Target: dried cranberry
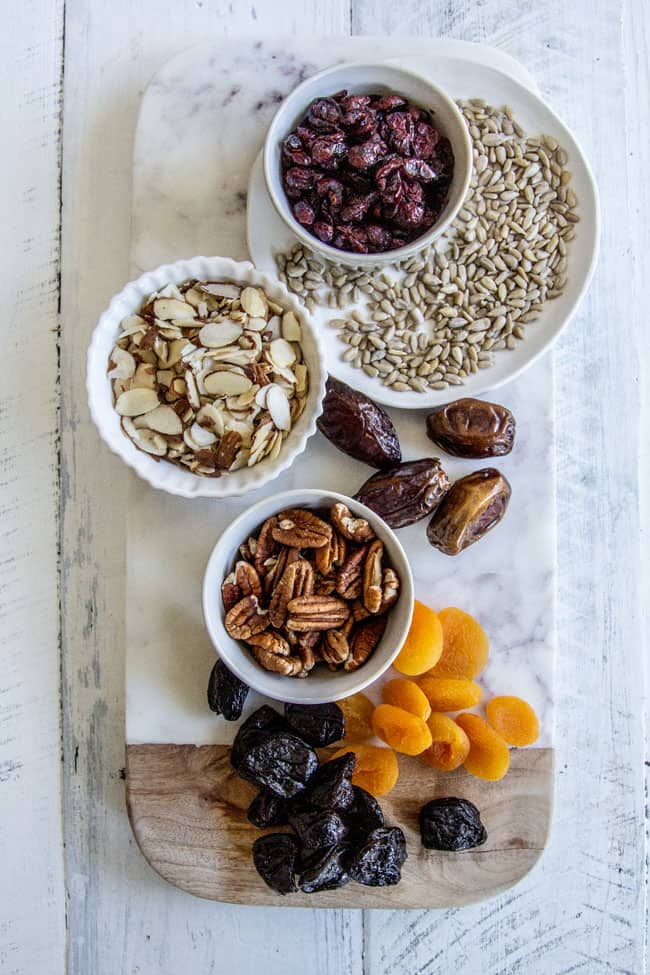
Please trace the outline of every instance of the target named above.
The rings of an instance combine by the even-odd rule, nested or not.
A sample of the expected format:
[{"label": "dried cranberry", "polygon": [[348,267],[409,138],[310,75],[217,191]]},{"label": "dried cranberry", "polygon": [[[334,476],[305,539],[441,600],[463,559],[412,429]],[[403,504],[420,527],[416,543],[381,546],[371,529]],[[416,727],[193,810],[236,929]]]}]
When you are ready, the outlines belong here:
[{"label": "dried cranberry", "polygon": [[368,210],[378,197],[377,191],[373,191],[365,196],[357,197],[350,197],[346,205],[341,211],[341,219],[347,222],[363,222]]},{"label": "dried cranberry", "polygon": [[404,97],[394,94],[389,94],[378,99],[375,103],[375,108],[381,111],[385,111],[390,112],[397,108],[407,104],[406,100]]},{"label": "dried cranberry", "polygon": [[326,132],[331,132],[338,127],[342,114],[340,105],[333,98],[321,98],[313,101],[309,109],[307,119],[311,127],[319,131]]},{"label": "dried cranberry", "polygon": [[412,140],[412,151],[415,156],[426,160],[430,158],[434,150],[439,139],[439,132],[426,122],[420,121],[415,126],[415,131]]},{"label": "dried cranberry", "polygon": [[323,242],[329,244],[332,240],[334,233],[334,228],[333,224],[323,220],[313,222],[312,229],[315,235]]},{"label": "dried cranberry", "polygon": [[321,197],[326,197],[331,211],[336,211],[342,206],[344,193],[344,188],[342,183],[338,180],[332,177],[320,177],[316,183],[316,193]]},{"label": "dried cranberry", "polygon": [[312,188],[315,180],[315,170],[300,166],[290,168],[285,171],[284,178],[285,189],[288,189],[301,192]]},{"label": "dried cranberry", "polygon": [[366,108],[371,104],[372,98],[368,95],[347,95],[341,99],[341,106],[344,112],[359,110]]},{"label": "dried cranberry", "polygon": [[387,149],[386,145],[376,133],[368,140],[350,148],[348,156],[349,164],[356,169],[363,170],[367,170],[376,164],[386,153]]},{"label": "dried cranberry", "polygon": [[334,246],[357,253],[368,253],[367,236],[363,228],[355,227],[349,224],[340,224],[336,229],[334,240]]},{"label": "dried cranberry", "polygon": [[293,207],[293,213],[299,223],[306,226],[310,226],[314,223],[315,215],[313,207],[304,200],[299,200]]},{"label": "dried cranberry", "polygon": [[310,151],[314,141],[318,137],[319,133],[306,125],[299,125],[296,130],[297,135],[300,139],[304,148],[308,151]]},{"label": "dried cranberry", "polygon": [[351,131],[356,138],[362,138],[370,135],[375,132],[377,123],[377,116],[375,111],[371,108],[360,108],[348,111],[343,115],[342,122],[343,126]]},{"label": "dried cranberry", "polygon": [[413,120],[407,112],[398,112],[396,111],[387,116],[385,124],[388,134],[388,140],[393,149],[402,155],[410,155],[412,150],[412,140],[414,135],[415,129]]},{"label": "dried cranberry", "polygon": [[374,250],[379,251],[383,251],[388,250],[391,246],[392,240],[392,236],[389,230],[377,224],[369,224],[366,228],[368,241]]},{"label": "dried cranberry", "polygon": [[339,133],[334,133],[321,136],[315,140],[311,148],[312,158],[315,163],[327,170],[337,169],[348,154],[348,146]]},{"label": "dried cranberry", "polygon": [[297,136],[293,134],[285,139],[282,150],[283,158],[285,164],[295,166],[310,166],[312,161],[310,156],[305,151],[301,139]]},{"label": "dried cranberry", "polygon": [[436,179],[439,174],[423,159],[415,158],[404,159],[403,165],[403,169],[406,174],[423,182],[428,182]]}]

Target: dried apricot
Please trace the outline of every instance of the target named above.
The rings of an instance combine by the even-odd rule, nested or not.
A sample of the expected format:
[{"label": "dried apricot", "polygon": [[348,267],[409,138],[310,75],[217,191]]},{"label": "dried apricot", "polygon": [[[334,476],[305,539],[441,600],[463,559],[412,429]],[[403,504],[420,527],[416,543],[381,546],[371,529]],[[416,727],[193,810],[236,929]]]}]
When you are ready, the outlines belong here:
[{"label": "dried apricot", "polygon": [[459,767],[465,761],[470,749],[470,742],[465,732],[452,718],[438,712],[433,712],[427,722],[432,738],[432,745],[423,752],[424,759],[433,768],[444,771],[451,771]]},{"label": "dried apricot", "polygon": [[483,628],[471,615],[455,607],[450,607],[440,611],[439,616],[443,637],[442,653],[430,672],[434,677],[462,677],[473,679],[480,674],[486,665],[489,653],[489,640]]},{"label": "dried apricot", "polygon": [[508,770],[510,762],[510,754],[505,740],[480,716],[470,713],[463,713],[456,718],[458,725],[465,731],[470,743],[469,753],[464,762],[464,767],[472,774],[484,780],[495,781],[501,779]]},{"label": "dried apricot", "polygon": [[479,703],[482,697],[482,688],[474,681],[464,678],[446,678],[428,675],[418,679],[417,683],[428,699],[433,711],[450,712],[473,707]]},{"label": "dried apricot", "polygon": [[413,755],[419,754],[431,745],[431,734],[425,721],[421,718],[401,708],[388,704],[382,704],[374,710],[372,722],[375,734],[397,751],[404,754]]},{"label": "dried apricot", "polygon": [[397,782],[399,775],[399,768],[397,758],[392,749],[361,743],[352,743],[340,749],[333,756],[333,760],[349,752],[354,753],[356,760],[355,769],[352,776],[352,783],[377,797],[385,795],[390,792]]},{"label": "dried apricot", "polygon": [[372,716],[375,705],[365,694],[359,692],[336,702],[343,713],[345,721],[345,739],[359,740],[373,735],[372,726]]},{"label": "dried apricot", "polygon": [[406,676],[416,676],[424,673],[432,668],[439,660],[443,647],[443,633],[440,620],[434,610],[415,599],[411,624],[405,642],[393,664],[394,668]]},{"label": "dried apricot", "polygon": [[431,713],[431,707],[423,691],[414,681],[404,678],[396,678],[387,682],[382,689],[382,696],[383,702],[403,709],[426,721]]},{"label": "dried apricot", "polygon": [[496,696],[488,702],[485,709],[487,720],[491,727],[503,737],[509,744],[517,746],[526,746],[534,743],[539,738],[539,722],[534,710],[525,700],[515,696]]}]

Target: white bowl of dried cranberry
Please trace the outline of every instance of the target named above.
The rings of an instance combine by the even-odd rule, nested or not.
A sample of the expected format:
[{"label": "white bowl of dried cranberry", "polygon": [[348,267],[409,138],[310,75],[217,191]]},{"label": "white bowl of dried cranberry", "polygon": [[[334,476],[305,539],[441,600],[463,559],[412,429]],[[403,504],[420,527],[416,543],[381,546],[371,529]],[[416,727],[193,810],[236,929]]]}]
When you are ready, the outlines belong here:
[{"label": "white bowl of dried cranberry", "polygon": [[90,413],[106,445],[153,487],[184,497],[234,497],[263,486],[291,465],[315,431],[326,380],[321,342],[304,307],[274,278],[255,269],[251,262],[237,262],[221,257],[195,257],[159,267],[130,282],[112,300],[93,332],[87,358],[87,385]]},{"label": "white bowl of dried cranberry", "polygon": [[[413,581],[407,557],[395,534],[377,514],[353,499],[331,491],[304,489],[280,493],[258,502],[232,522],[218,540],[210,556],[204,577],[202,601],[205,624],[216,651],[228,668],[254,690],[270,698],[290,703],[317,704],[346,698],[373,683],[388,669],[404,643],[411,621],[414,598]],[[340,585],[331,593],[332,605],[308,603],[292,610],[270,602],[279,580],[275,583],[272,574],[278,563],[273,561],[285,550],[294,552],[306,540],[304,524],[299,529],[303,536],[294,538],[290,525],[297,509],[317,516],[316,532],[323,529],[323,521],[337,526],[332,537],[341,538],[341,530],[360,539],[347,539],[345,557],[360,552],[363,558],[379,559],[372,567],[380,570],[381,605],[367,603],[378,610],[355,623],[349,633],[351,645],[358,627],[365,627],[354,648],[367,639],[373,647],[364,662],[352,669],[345,669],[345,653],[337,655],[335,670],[320,662],[300,675],[303,657],[297,645],[273,645],[278,633],[288,635],[289,615],[281,623],[273,613],[294,612],[293,624],[314,613],[324,622],[323,612],[331,613],[332,630],[346,627],[333,617],[353,604],[352,593]],[[335,580],[337,575],[320,560],[331,556],[328,549],[305,545],[301,548],[302,566],[318,589],[324,578]],[[254,626],[257,648],[232,635],[259,613],[273,617]],[[341,519],[333,519],[331,513],[335,505],[345,505],[353,517],[341,528]],[[267,528],[263,551],[250,554],[250,538],[257,539],[264,524]],[[272,531],[277,524],[286,532],[286,544],[273,544]],[[298,670],[294,676],[267,669],[262,663],[281,664],[290,661],[283,671]],[[306,587],[298,572],[291,592],[302,594]],[[279,649],[285,656],[273,661],[265,656],[266,640],[271,653]],[[225,606],[233,608],[239,629],[234,629]],[[242,603],[245,594],[255,594],[256,587],[261,594],[252,601]],[[357,601],[357,613],[367,597],[365,587]],[[245,572],[233,579],[231,573],[244,563]],[[326,630],[316,631],[322,649]],[[268,522],[282,512],[286,518]],[[365,580],[369,586],[373,572],[369,572]],[[255,566],[255,553],[258,557],[259,578]],[[294,636],[307,631],[296,630]]]},{"label": "white bowl of dried cranberry", "polygon": [[391,64],[348,63],[329,68],[305,80],[284,99],[269,127],[263,151],[264,176],[269,195],[279,215],[300,241],[332,262],[360,267],[399,262],[424,248],[445,231],[458,212],[468,191],[472,168],[472,149],[467,127],[453,99],[424,76]]}]

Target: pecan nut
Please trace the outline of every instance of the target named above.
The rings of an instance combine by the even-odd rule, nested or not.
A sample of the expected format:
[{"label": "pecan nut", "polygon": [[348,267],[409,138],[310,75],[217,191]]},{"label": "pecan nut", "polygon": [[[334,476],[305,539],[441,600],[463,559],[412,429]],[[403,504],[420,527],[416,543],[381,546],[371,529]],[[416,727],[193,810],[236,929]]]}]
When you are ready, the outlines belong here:
[{"label": "pecan nut", "polygon": [[348,619],[350,612],[349,608],[343,600],[330,596],[309,595],[297,597],[291,600],[288,605],[289,614],[286,623],[287,628],[298,632],[328,630],[338,628]]},{"label": "pecan nut", "polygon": [[350,653],[343,666],[346,671],[352,671],[364,664],[377,647],[383,636],[387,623],[387,617],[374,615],[361,622],[353,634],[350,643]]},{"label": "pecan nut", "polygon": [[296,597],[311,594],[313,590],[314,574],[311,564],[304,559],[297,559],[289,564],[274,589],[269,604],[269,617],[272,625],[278,628],[283,626],[287,615],[287,607],[290,601]]},{"label": "pecan nut", "polygon": [[281,544],[297,548],[318,548],[329,543],[332,532],[332,527],[312,512],[305,509],[297,509],[293,508],[284,510],[278,515],[276,524],[271,531],[273,539]]},{"label": "pecan nut", "polygon": [[277,556],[273,556],[270,560],[265,579],[265,583],[268,591],[272,591],[274,582],[278,582],[282,577],[287,567],[293,562],[300,557],[300,550],[295,548],[290,548],[282,546]]},{"label": "pecan nut", "polygon": [[349,554],[339,569],[336,578],[336,590],[340,596],[348,600],[355,599],[360,596],[362,590],[363,568],[368,549],[365,545]]},{"label": "pecan nut", "polygon": [[227,632],[233,639],[246,640],[252,635],[259,633],[268,628],[269,624],[268,611],[260,606],[256,595],[247,595],[237,603],[227,612],[224,623]]},{"label": "pecan nut", "polygon": [[245,596],[253,594],[260,599],[262,595],[262,588],[258,573],[252,565],[245,561],[241,560],[236,563],[235,568],[223,581],[221,591],[224,608],[228,611]]},{"label": "pecan nut", "polygon": [[298,653],[303,666],[299,676],[306,676],[312,670],[320,656],[319,651],[319,646],[321,634],[317,631],[308,631],[299,633],[298,638]]},{"label": "pecan nut", "polygon": [[400,582],[398,576],[392,568],[386,568],[383,570],[382,583],[382,598],[379,613],[383,614],[394,605],[399,596],[400,588]]},{"label": "pecan nut", "polygon": [[369,547],[363,570],[363,601],[366,608],[370,613],[375,614],[380,610],[383,596],[382,585],[382,577],[383,543],[379,540],[375,540]]},{"label": "pecan nut", "polygon": [[333,531],[329,543],[315,550],[314,561],[319,572],[324,576],[328,576],[332,573],[333,569],[338,568],[345,560],[347,548],[345,539],[335,531]]},{"label": "pecan nut", "polygon": [[255,547],[254,554],[254,564],[260,576],[264,576],[267,568],[266,561],[277,553],[277,545],[272,534],[273,530],[277,523],[277,516],[272,516],[264,522],[258,536]]},{"label": "pecan nut", "polygon": [[260,633],[251,635],[246,641],[249,645],[254,646],[279,656],[289,656],[291,652],[288,642],[281,634],[274,630],[269,629]]},{"label": "pecan nut", "polygon": [[362,518],[355,518],[349,508],[341,502],[336,502],[331,509],[331,517],[333,525],[344,538],[357,543],[363,543],[372,540],[375,536],[373,531],[368,521]]},{"label": "pecan nut", "polygon": [[330,630],[324,634],[321,649],[321,655],[323,660],[328,664],[336,668],[347,659],[350,651],[347,635],[341,630]]},{"label": "pecan nut", "polygon": [[303,668],[301,660],[295,657],[289,657],[273,654],[261,647],[251,646],[251,653],[255,660],[265,669],[272,672],[278,673],[284,676],[298,676],[301,672]]}]

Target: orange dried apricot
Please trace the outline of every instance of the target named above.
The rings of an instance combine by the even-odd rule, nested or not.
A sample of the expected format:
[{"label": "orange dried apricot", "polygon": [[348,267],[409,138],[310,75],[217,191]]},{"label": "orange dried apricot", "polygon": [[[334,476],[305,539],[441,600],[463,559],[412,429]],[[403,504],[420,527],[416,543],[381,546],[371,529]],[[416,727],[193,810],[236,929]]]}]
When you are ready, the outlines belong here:
[{"label": "orange dried apricot", "polygon": [[343,713],[345,721],[345,739],[357,740],[372,736],[372,716],[375,705],[365,694],[359,692],[336,702]]},{"label": "orange dried apricot", "polygon": [[482,688],[474,681],[464,678],[446,678],[428,675],[418,679],[417,684],[423,691],[430,703],[432,710],[444,712],[460,710],[473,707],[479,703],[482,697]]},{"label": "orange dried apricot", "polygon": [[539,736],[539,722],[536,714],[532,707],[524,700],[515,696],[496,696],[488,702],[485,709],[487,720],[491,727],[503,737],[509,744],[517,746],[526,746],[535,742]]},{"label": "orange dried apricot", "polygon": [[382,696],[383,702],[403,709],[426,721],[431,713],[431,706],[423,691],[414,681],[404,678],[396,678],[387,682],[382,689]]},{"label": "orange dried apricot", "polygon": [[388,704],[382,704],[375,709],[372,721],[375,734],[398,752],[410,755],[415,755],[419,754],[432,744],[431,733],[425,721],[421,718],[401,708]]},{"label": "orange dried apricot", "polygon": [[438,613],[443,635],[443,644],[442,653],[430,672],[434,677],[461,677],[472,679],[479,675],[486,665],[489,653],[489,640],[483,628],[471,615],[455,607],[448,607]]},{"label": "orange dried apricot", "polygon": [[432,745],[423,752],[424,759],[433,768],[444,771],[451,771],[459,767],[465,761],[470,749],[470,742],[465,732],[453,719],[444,714],[437,712],[433,712],[427,722],[432,738]]},{"label": "orange dried apricot", "polygon": [[399,775],[399,768],[397,758],[394,752],[390,749],[362,743],[351,743],[336,752],[332,757],[337,758],[348,752],[354,752],[356,759],[355,771],[352,776],[352,783],[366,790],[376,797],[384,796],[391,791],[397,782]]},{"label": "orange dried apricot", "polygon": [[440,621],[437,614],[430,608],[415,599],[411,624],[405,642],[393,664],[395,669],[406,676],[416,676],[424,673],[436,664],[442,652],[443,644],[443,633]]},{"label": "orange dried apricot", "polygon": [[510,754],[505,740],[481,717],[472,713],[463,713],[456,718],[458,725],[465,731],[470,743],[470,750],[464,762],[464,766],[469,772],[477,777],[485,780],[494,781],[501,779],[508,770],[510,762]]}]

